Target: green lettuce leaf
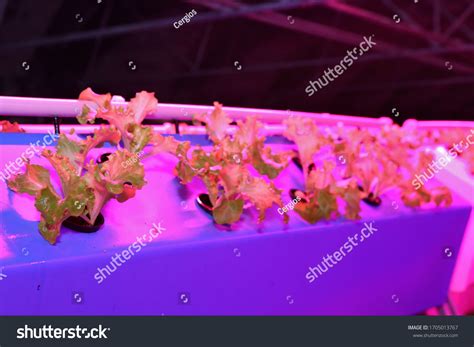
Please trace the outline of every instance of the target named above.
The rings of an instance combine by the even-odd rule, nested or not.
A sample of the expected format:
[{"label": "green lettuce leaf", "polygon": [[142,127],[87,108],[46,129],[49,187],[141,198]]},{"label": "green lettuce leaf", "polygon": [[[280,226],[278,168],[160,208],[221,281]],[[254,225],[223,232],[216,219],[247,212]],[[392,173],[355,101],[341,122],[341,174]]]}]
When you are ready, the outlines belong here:
[{"label": "green lettuce leaf", "polygon": [[93,203],[88,203],[88,210],[90,214],[91,225],[95,220],[105,204],[112,198],[117,198],[122,201],[125,201],[124,189],[128,191],[125,194],[129,193],[129,188],[124,183],[129,183],[136,189],[141,189],[145,183],[144,176],[144,168],[140,161],[134,160],[135,154],[131,153],[125,150],[119,150],[110,155],[107,161],[99,166],[92,161],[86,166],[87,172],[84,176],[89,187],[93,189],[94,195]]},{"label": "green lettuce leaf", "polygon": [[25,173],[15,175],[9,180],[7,182],[8,187],[13,191],[19,193],[26,193],[35,197],[37,193],[46,188],[51,187],[50,175],[49,171],[41,166],[28,163],[26,163],[26,169]]},{"label": "green lettuce leaf", "polygon": [[200,121],[206,124],[206,129],[210,139],[215,143],[221,142],[226,136],[227,130],[231,122],[232,121],[222,109],[222,104],[214,101],[214,109],[210,115],[206,114],[194,116],[194,120]]},{"label": "green lettuce leaf", "polygon": [[56,171],[60,179],[63,193],[67,195],[72,186],[71,181],[74,178],[78,176],[75,167],[68,158],[60,155],[58,153],[54,153],[50,150],[44,150],[41,155],[46,158],[52,165]]},{"label": "green lettuce leaf", "polygon": [[89,87],[79,95],[79,100],[90,101],[96,103],[97,109],[93,110],[85,105],[81,114],[77,118],[82,125],[86,122],[93,123],[96,117],[106,120],[117,129],[120,131],[121,137],[125,147],[128,151],[136,153],[142,150],[152,139],[152,127],[140,126],[147,114],[156,109],[158,102],[153,93],[148,93],[144,91],[136,94],[135,98],[131,99],[126,108],[113,106],[111,102],[111,97],[110,93],[102,95],[96,94]]},{"label": "green lettuce leaf", "polygon": [[144,119],[146,115],[156,110],[159,101],[155,98],[154,93],[149,93],[145,91],[141,92],[136,94],[136,96],[130,100],[127,108],[128,112],[132,114],[135,124],[137,125],[141,124]]},{"label": "green lettuce leaf", "polygon": [[233,200],[229,200],[222,198],[219,202],[217,206],[213,210],[213,215],[214,219],[217,224],[230,224],[238,221],[243,211],[244,200],[240,199]]},{"label": "green lettuce leaf", "polygon": [[109,109],[111,106],[111,101],[112,97],[110,93],[104,94],[98,94],[94,92],[91,88],[88,88],[81,92],[79,96],[79,100],[86,101],[90,101],[94,103],[99,107],[102,109]]},{"label": "green lettuce leaf", "polygon": [[105,126],[101,126],[100,128],[95,130],[93,136],[87,136],[86,140],[77,141],[69,138],[63,134],[60,135],[57,148],[57,155],[68,158],[70,163],[75,167],[77,176],[81,174],[88,154],[93,148],[100,148],[107,142],[111,144],[116,145],[120,142],[121,136],[120,132],[115,127]]},{"label": "green lettuce leaf", "polygon": [[[263,221],[265,216],[265,211],[273,205],[274,203],[282,208],[283,204],[281,198],[281,191],[274,186],[273,182],[267,183],[264,179],[257,177],[248,176],[243,182],[240,187],[240,192],[244,198],[250,200],[255,207],[259,213],[258,221],[259,223]],[[287,220],[285,217],[285,221]]]},{"label": "green lettuce leaf", "polygon": [[283,122],[286,126],[284,136],[286,137],[297,145],[300,158],[303,168],[304,174],[307,175],[309,166],[313,163],[313,155],[317,153],[323,145],[329,143],[326,137],[322,135],[312,119],[308,118],[294,117],[290,117]]},{"label": "green lettuce leaf", "polygon": [[132,135],[132,139],[130,142],[130,151],[133,153],[138,153],[143,150],[148,143],[152,140],[153,136],[153,129],[150,127],[144,126],[137,124],[133,124],[129,126],[128,130]]},{"label": "green lettuce leaf", "polygon": [[36,196],[35,206],[41,214],[41,218],[39,226],[39,230],[41,234],[46,240],[52,244],[55,244],[60,232],[61,223],[62,223],[64,219],[68,217],[60,198],[50,187],[40,190]]}]

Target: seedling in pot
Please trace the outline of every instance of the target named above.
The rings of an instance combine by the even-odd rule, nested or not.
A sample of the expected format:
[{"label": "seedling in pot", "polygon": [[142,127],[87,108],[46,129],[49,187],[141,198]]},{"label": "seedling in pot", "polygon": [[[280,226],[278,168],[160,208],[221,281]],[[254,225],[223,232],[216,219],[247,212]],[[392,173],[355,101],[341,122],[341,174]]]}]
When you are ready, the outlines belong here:
[{"label": "seedling in pot", "polygon": [[439,205],[443,203],[450,205],[452,197],[447,187],[437,187],[429,191],[426,187],[416,190],[411,182],[412,177],[424,170],[434,158],[432,154],[415,151],[423,143],[413,132],[395,125],[385,125],[375,135],[366,130],[355,129],[344,134],[342,143],[333,148],[337,154],[342,153],[349,158],[346,167],[347,173],[356,180],[363,195],[363,201],[372,206],[379,206],[382,202],[381,195],[392,190],[400,190],[403,203],[410,207],[417,207],[432,201]]},{"label": "seedling in pot", "polygon": [[175,171],[183,184],[187,184],[195,177],[200,178],[207,187],[207,195],[200,194],[197,201],[198,205],[208,213],[212,213],[215,222],[219,224],[231,224],[239,220],[244,208],[244,203],[247,202],[254,206],[259,212],[258,222],[264,221],[265,211],[275,203],[279,206],[283,206],[281,199],[281,192],[271,183],[267,182],[264,178],[253,176],[249,170],[251,166],[259,173],[273,180],[288,164],[293,154],[291,150],[275,154],[264,143],[265,138],[259,135],[259,131],[262,126],[253,116],[245,121],[237,121],[237,130],[233,136],[226,133],[232,120],[223,112],[222,105],[215,103],[215,110],[209,115],[196,116],[196,120],[205,123],[209,138],[215,143],[209,152],[197,146],[188,156],[189,144],[181,144],[176,152],[179,161]]},{"label": "seedling in pot", "polygon": [[314,156],[318,154],[323,147],[332,145],[331,139],[323,134],[310,118],[297,118],[291,117],[285,121],[287,127],[284,133],[286,137],[294,142],[297,146],[303,170],[305,187],[304,191],[297,189],[290,189],[289,195],[293,199],[300,197],[301,201],[294,206],[294,210],[304,219],[310,223],[315,223],[320,220],[335,218],[339,216],[338,205],[338,199],[345,200],[345,216],[349,219],[359,219],[361,193],[357,189],[356,181],[352,179],[342,181],[338,181],[334,178],[333,173],[335,166],[335,161],[327,160],[319,167],[314,164]]},{"label": "seedling in pot", "polygon": [[[142,125],[143,120],[145,119],[146,115],[156,110],[158,102],[153,93],[149,93],[144,91],[137,93],[135,97],[131,99],[125,108],[121,106],[116,106],[112,104],[112,97],[110,93],[104,94],[97,94],[93,92],[91,88],[87,88],[79,95],[79,100],[93,102],[94,108],[84,104],[81,114],[76,117],[81,124],[94,123],[96,118],[103,119],[107,121],[119,131],[124,148],[131,153],[138,153],[143,150],[148,143],[153,139],[153,131],[152,127]],[[98,160],[98,163],[102,163],[107,160],[108,153],[104,153]]]},{"label": "seedling in pot", "polygon": [[[120,139],[120,134],[115,128],[103,127],[94,132],[94,137],[89,136],[84,140],[77,141],[69,138],[63,134],[59,137],[56,154],[49,150],[44,150],[42,154],[52,165],[60,179],[61,187],[61,192],[57,192],[50,181],[50,172],[45,168],[39,165],[27,163],[25,173],[17,175],[7,182],[9,188],[18,193],[26,193],[35,197],[35,206],[41,214],[41,219],[39,225],[39,231],[48,242],[55,244],[59,236],[61,226],[68,218],[73,217],[65,223],[76,230],[89,232],[99,227],[103,219],[100,212],[106,203],[113,198],[121,202],[125,201],[135,194],[136,189],[140,189],[145,184],[144,177],[144,168],[139,162],[129,165],[125,169],[122,164],[133,156],[127,149],[119,150],[111,154],[108,161],[99,165],[92,161],[86,163],[87,155],[92,148],[99,147],[105,142],[116,144]],[[131,182],[133,186],[132,193],[124,183]],[[81,218],[80,224],[77,218]]]}]

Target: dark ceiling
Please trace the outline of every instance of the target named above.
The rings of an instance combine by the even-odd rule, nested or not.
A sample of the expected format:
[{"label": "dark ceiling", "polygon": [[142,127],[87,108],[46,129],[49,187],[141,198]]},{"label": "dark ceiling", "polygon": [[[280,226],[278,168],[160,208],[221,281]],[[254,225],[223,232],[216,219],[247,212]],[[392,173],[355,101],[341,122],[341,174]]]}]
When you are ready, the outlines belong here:
[{"label": "dark ceiling", "polygon": [[[0,0],[0,95],[66,98],[76,98],[82,89],[89,86],[99,92],[109,92],[129,98],[140,90],[155,91],[160,102],[209,104],[217,100],[228,106],[286,109],[368,116],[391,116],[394,108],[401,115],[394,120],[400,122],[407,118],[428,119],[474,119],[474,0],[291,1],[259,2],[224,0],[161,1],[91,0],[76,1],[56,0]],[[305,91],[307,85],[343,59],[347,52],[372,34],[376,45],[335,80],[313,95],[309,97]],[[197,13],[189,22],[176,29],[172,24],[194,9]]]}]

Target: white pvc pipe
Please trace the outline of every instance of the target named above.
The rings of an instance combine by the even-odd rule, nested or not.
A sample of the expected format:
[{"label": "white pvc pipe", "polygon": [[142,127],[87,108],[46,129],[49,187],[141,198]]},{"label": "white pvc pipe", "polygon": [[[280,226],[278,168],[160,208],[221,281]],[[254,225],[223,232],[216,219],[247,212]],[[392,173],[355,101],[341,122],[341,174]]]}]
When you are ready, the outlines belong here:
[{"label": "white pvc pipe", "polygon": [[[21,116],[44,117],[60,116],[61,117],[74,117],[82,111],[82,106],[86,104],[93,106],[92,102],[87,102],[69,99],[56,99],[21,97],[10,97],[0,96],[0,115],[5,116]],[[290,116],[299,116],[313,118],[318,124],[327,125],[334,125],[339,122],[348,125],[366,127],[378,127],[387,124],[392,124],[392,120],[386,117],[378,118],[358,117],[339,115],[335,115],[327,113],[314,113],[290,111],[234,107],[223,107],[225,112],[234,119],[243,119],[254,114],[258,118],[268,123],[279,123]],[[169,104],[159,103],[158,108],[146,117],[150,119],[173,120],[191,120],[193,114],[201,114],[211,112],[215,108],[212,106]],[[112,101],[113,104],[119,106],[126,106],[127,102],[117,101]]]},{"label": "white pvc pipe", "polygon": [[[75,133],[80,134],[91,134],[101,126],[97,125],[83,125],[65,124],[60,126],[61,133],[69,133],[70,129],[75,129]],[[38,133],[43,134],[49,131],[54,131],[54,125],[52,124],[49,125],[45,124],[21,124],[20,128],[24,129],[26,133]],[[162,125],[150,125],[155,132],[163,134],[174,134],[176,133],[174,125],[170,123],[166,123]]]},{"label": "white pvc pipe", "polygon": [[403,126],[412,127],[422,129],[433,129],[456,128],[464,128],[469,129],[474,128],[474,121],[459,121],[453,120],[447,121],[419,121],[415,119],[408,119],[404,122]]},{"label": "white pvc pipe", "polygon": [[[190,126],[186,124],[179,124],[179,133],[183,135],[206,135],[207,133],[205,126]],[[286,127],[281,124],[264,124],[260,133],[265,136],[282,135]],[[233,134],[237,131],[238,127],[230,125],[225,131],[229,134]]]}]

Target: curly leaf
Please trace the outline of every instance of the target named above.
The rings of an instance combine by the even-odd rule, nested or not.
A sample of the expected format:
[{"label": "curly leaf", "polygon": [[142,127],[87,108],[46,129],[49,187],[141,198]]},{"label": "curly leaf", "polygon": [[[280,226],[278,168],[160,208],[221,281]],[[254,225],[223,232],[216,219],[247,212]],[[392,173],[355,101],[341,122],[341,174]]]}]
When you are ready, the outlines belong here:
[{"label": "curly leaf", "polygon": [[128,131],[132,134],[132,139],[130,142],[130,146],[129,150],[133,153],[137,153],[143,150],[148,143],[152,140],[153,136],[153,129],[148,126],[144,126],[136,124],[129,125]]},{"label": "curly leaf", "polygon": [[322,216],[323,219],[329,220],[333,216],[338,216],[338,207],[336,198],[330,191],[329,187],[319,191],[317,194],[317,202],[319,209],[318,214]]},{"label": "curly leaf", "polygon": [[450,206],[452,203],[453,199],[450,191],[449,188],[442,186],[443,187],[438,187],[434,188],[431,192],[432,196],[432,200],[435,202],[436,206],[440,206],[443,202],[445,206]]},{"label": "curly leaf", "polygon": [[277,177],[281,171],[287,167],[291,158],[295,156],[293,151],[286,151],[276,154],[272,154],[270,147],[264,147],[262,141],[261,145],[255,144],[257,145],[252,146],[250,153],[252,160],[252,165],[260,174],[265,175],[271,179],[273,179]]},{"label": "curly leaf", "polygon": [[19,124],[16,122],[14,122],[12,123],[7,120],[0,120],[1,132],[11,133],[16,132],[20,132],[24,133],[25,131],[24,129],[20,128]]},{"label": "curly leaf", "polygon": [[328,221],[331,217],[339,215],[337,203],[336,196],[331,193],[329,187],[318,191],[309,198],[309,202],[301,202],[295,205],[294,209],[302,218],[312,224],[324,219]]},{"label": "curly leaf", "polygon": [[294,208],[295,212],[296,212],[305,220],[309,223],[312,224],[316,223],[318,221],[323,218],[319,211],[318,205],[315,197],[312,197],[307,203],[305,202],[301,202],[295,205]]},{"label": "curly leaf", "polygon": [[55,244],[58,236],[59,236],[61,224],[66,217],[64,206],[60,203],[60,199],[49,186],[39,192],[36,197],[35,206],[41,214],[41,220],[39,226],[40,233],[50,244]]},{"label": "curly leaf", "polygon": [[244,202],[242,199],[232,200],[228,200],[223,198],[219,203],[213,210],[213,215],[214,219],[217,224],[230,224],[235,222],[239,220],[241,215],[243,211],[243,206]]},{"label": "curly leaf", "polygon": [[281,192],[275,187],[273,183],[268,183],[261,178],[248,176],[248,177],[242,184],[240,190],[241,194],[252,202],[258,211],[259,215],[258,222],[262,222],[265,216],[266,209],[270,208],[274,203],[281,207],[283,204],[281,200]]},{"label": "curly leaf", "polygon": [[192,181],[193,178],[197,175],[197,171],[196,171],[192,168],[188,162],[188,161],[183,159],[178,162],[175,171],[176,176],[180,178],[182,184],[186,184]]},{"label": "curly leaf", "polygon": [[419,189],[414,191],[412,189],[406,190],[403,191],[401,195],[402,202],[407,206],[412,208],[419,207],[424,203],[429,203],[431,199],[431,196],[429,192],[423,187]]},{"label": "curly leaf", "polygon": [[249,174],[247,169],[243,166],[234,164],[230,164],[223,167],[220,173],[220,177],[222,181],[222,185],[223,185],[226,197],[229,198],[239,192],[240,187],[244,180]]},{"label": "curly leaf", "polygon": [[361,197],[361,193],[357,186],[356,180],[352,180],[343,190],[341,195],[346,203],[344,216],[348,219],[353,220],[357,220],[361,218],[360,213],[361,209],[360,205]]},{"label": "curly leaf", "polygon": [[68,138],[65,134],[60,134],[57,147],[57,155],[68,158],[71,164],[74,165],[77,174],[80,174],[80,170],[81,170],[84,164],[84,156],[81,154],[84,150],[84,145],[81,143]]},{"label": "curly leaf", "polygon": [[89,187],[93,189],[94,199],[87,202],[87,210],[89,211],[91,224],[94,222],[104,205],[112,198],[117,198],[120,202],[125,201],[128,194],[130,193],[129,184],[135,189],[141,189],[145,183],[144,176],[144,170],[143,166],[139,161],[135,160],[135,155],[125,150],[120,150],[110,155],[108,160],[100,166],[91,161],[86,167],[87,173],[83,176]]},{"label": "curly leaf", "polygon": [[46,158],[50,162],[57,172],[60,179],[62,188],[64,195],[67,195],[70,188],[72,187],[70,182],[73,177],[77,177],[78,175],[76,171],[76,168],[71,162],[68,158],[53,152],[49,150],[44,150],[41,155]]},{"label": "curly leaf", "polygon": [[209,115],[206,114],[194,117],[194,119],[205,123],[206,125],[206,129],[210,138],[214,143],[218,143],[226,137],[226,133],[229,126],[232,120],[223,112],[222,108],[222,104],[214,101],[214,108],[213,112]]},{"label": "curly leaf", "polygon": [[139,161],[133,160],[136,156],[126,150],[120,150],[122,151],[117,151],[111,155],[107,161],[101,165],[100,170],[102,175],[102,179],[105,183],[105,186],[108,191],[114,194],[122,194],[124,187],[124,183],[129,182],[136,188],[141,189],[145,183],[144,176],[144,167]]},{"label": "curly leaf", "polygon": [[263,138],[258,136],[259,132],[262,127],[262,123],[258,122],[255,117],[249,117],[244,121],[237,121],[238,129],[234,135],[234,139],[238,141],[241,146],[251,146],[258,141],[262,141],[263,143]]},{"label": "curly leaf", "polygon": [[184,142],[180,142],[175,139],[171,136],[164,136],[160,134],[153,134],[152,139],[151,137],[150,144],[153,146],[150,152],[151,155],[153,155],[164,152],[170,153],[177,156],[186,156],[187,151],[190,147],[190,142],[188,141]]},{"label": "curly leaf", "polygon": [[18,193],[26,193],[30,195],[34,196],[41,190],[51,186],[50,177],[49,171],[41,166],[27,163],[25,173],[16,175],[11,179],[7,181],[7,184],[10,189]]},{"label": "curly leaf", "polygon": [[308,192],[313,192],[321,190],[326,188],[335,182],[335,180],[332,174],[333,168],[334,170],[335,165],[332,161],[327,161],[323,163],[323,168],[319,167],[315,170],[312,170],[308,175],[306,184],[306,188]]},{"label": "curly leaf", "polygon": [[119,131],[115,127],[111,126],[101,126],[100,128],[95,130],[93,137],[87,136],[87,137],[84,143],[85,147],[84,152],[84,158],[91,149],[95,148],[99,148],[103,146],[107,142],[111,144],[116,145],[120,142],[121,135]]},{"label": "curly leaf", "polygon": [[70,215],[75,216],[80,216],[86,213],[87,206],[93,204],[95,198],[94,194],[93,189],[88,186],[87,180],[83,177],[74,177],[70,183],[71,187],[66,197],[63,201],[64,208],[68,211]]},{"label": "curly leaf", "polygon": [[218,164],[218,160],[215,156],[215,152],[211,152],[209,153],[205,151],[201,148],[196,148],[198,149],[193,150],[190,161],[193,168],[198,169],[209,168],[214,166]]},{"label": "curly leaf", "polygon": [[79,122],[81,124],[85,124],[89,123],[90,124],[94,124],[95,122],[95,118],[96,112],[90,109],[87,105],[83,105],[82,109],[80,114],[76,116],[76,118]]},{"label": "curly leaf", "polygon": [[297,145],[301,161],[305,172],[307,172],[309,166],[313,161],[313,156],[321,147],[323,145],[327,143],[326,139],[319,131],[312,119],[308,118],[294,117],[290,117],[283,122],[288,127],[285,129],[284,136],[286,137]]},{"label": "curly leaf", "polygon": [[140,92],[136,94],[135,98],[131,99],[128,105],[127,111],[132,112],[134,120],[137,125],[141,124],[146,115],[156,110],[159,101],[155,98],[154,93],[149,93],[145,91]]},{"label": "curly leaf", "polygon": [[216,174],[211,173],[201,178],[206,186],[209,196],[211,202],[214,207],[217,203],[217,201],[219,193],[219,179],[217,174]]},{"label": "curly leaf", "polygon": [[89,101],[93,102],[102,109],[109,109],[111,106],[111,101],[112,97],[110,93],[104,94],[97,94],[89,87],[81,92],[79,96],[79,100]]}]

